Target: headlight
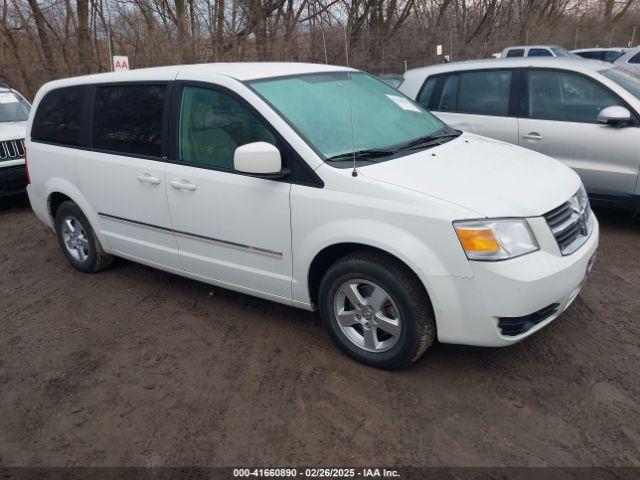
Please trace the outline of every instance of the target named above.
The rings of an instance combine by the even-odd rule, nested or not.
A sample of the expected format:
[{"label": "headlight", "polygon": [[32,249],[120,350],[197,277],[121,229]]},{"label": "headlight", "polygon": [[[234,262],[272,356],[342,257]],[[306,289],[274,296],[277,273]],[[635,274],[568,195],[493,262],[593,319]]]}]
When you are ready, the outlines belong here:
[{"label": "headlight", "polygon": [[485,220],[460,221],[453,224],[458,237],[469,260],[480,260],[491,261],[507,259],[523,255],[535,251],[539,248],[526,220],[522,219],[489,219]]}]

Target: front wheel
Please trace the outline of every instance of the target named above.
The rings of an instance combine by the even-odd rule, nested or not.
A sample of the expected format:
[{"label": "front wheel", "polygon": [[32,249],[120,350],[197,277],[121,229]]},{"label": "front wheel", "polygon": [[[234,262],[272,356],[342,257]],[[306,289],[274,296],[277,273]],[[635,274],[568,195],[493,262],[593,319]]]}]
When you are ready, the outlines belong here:
[{"label": "front wheel", "polygon": [[435,340],[435,324],[433,311],[423,286],[411,271],[399,261],[385,254],[373,252],[358,252],[345,257],[328,269],[321,283],[319,293],[319,305],[320,313],[332,338],[342,350],[355,359],[372,366],[388,369],[401,368],[418,359]]}]

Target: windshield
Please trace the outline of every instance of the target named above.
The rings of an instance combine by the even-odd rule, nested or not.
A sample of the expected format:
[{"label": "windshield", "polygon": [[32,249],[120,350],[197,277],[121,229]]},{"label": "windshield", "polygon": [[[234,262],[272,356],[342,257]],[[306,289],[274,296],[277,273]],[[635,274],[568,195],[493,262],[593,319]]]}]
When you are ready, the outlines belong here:
[{"label": "windshield", "polygon": [[[308,74],[249,82],[250,86],[265,99],[318,151],[327,159],[341,156],[353,151],[357,152],[388,149],[439,133],[451,135],[454,131],[430,113],[396,90],[369,75],[358,72],[330,72],[317,74]],[[349,87],[348,75],[352,79]]]},{"label": "windshield", "polygon": [[551,49],[557,57],[573,57],[580,58],[579,56],[560,47],[552,47]]},{"label": "windshield", "polygon": [[0,122],[13,122],[26,121],[29,115],[30,107],[29,103],[20,96],[10,91],[0,92]]},{"label": "windshield", "polygon": [[599,73],[618,84],[636,97],[640,99],[640,77],[635,74],[617,67],[615,67],[599,71]]}]

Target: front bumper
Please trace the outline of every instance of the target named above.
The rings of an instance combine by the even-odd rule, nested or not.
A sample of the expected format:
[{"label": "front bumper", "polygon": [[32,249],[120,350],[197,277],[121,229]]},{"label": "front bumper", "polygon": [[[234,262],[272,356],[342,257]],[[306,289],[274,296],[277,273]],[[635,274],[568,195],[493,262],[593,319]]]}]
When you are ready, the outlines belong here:
[{"label": "front bumper", "polygon": [[[540,250],[524,256],[500,262],[470,262],[474,278],[446,277],[432,277],[428,279],[430,293],[436,316],[438,337],[441,342],[485,346],[506,346],[517,342],[543,328],[559,316],[578,296],[587,275],[587,271],[598,246],[599,226],[594,215],[594,225],[588,240],[572,255],[562,256],[554,237],[543,218],[528,219],[540,246]],[[546,315],[532,324],[528,324],[526,330],[518,334],[499,328],[500,319],[529,317],[542,311]],[[555,308],[550,312],[544,309],[556,304]]]},{"label": "front bumper", "polygon": [[4,167],[0,165],[0,197],[9,196],[26,192],[25,191],[26,181],[26,168],[24,164],[21,164]]}]

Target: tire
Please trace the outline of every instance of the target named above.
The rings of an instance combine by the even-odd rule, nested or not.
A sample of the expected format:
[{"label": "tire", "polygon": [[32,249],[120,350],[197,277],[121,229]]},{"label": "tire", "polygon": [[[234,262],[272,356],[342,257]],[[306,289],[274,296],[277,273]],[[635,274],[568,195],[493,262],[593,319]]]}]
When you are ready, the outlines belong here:
[{"label": "tire", "polygon": [[[435,318],[429,298],[422,284],[404,264],[390,256],[377,252],[361,251],[347,255],[330,267],[323,277],[319,289],[319,306],[320,314],[334,342],[348,355],[365,364],[382,369],[400,369],[419,359],[434,341],[436,335]],[[351,300],[360,301],[360,309]]]},{"label": "tire", "polygon": [[65,201],[57,209],[54,222],[56,232],[60,246],[69,263],[78,270],[87,273],[97,272],[110,266],[113,260],[112,256],[105,253],[90,224],[80,208],[73,201]]}]

